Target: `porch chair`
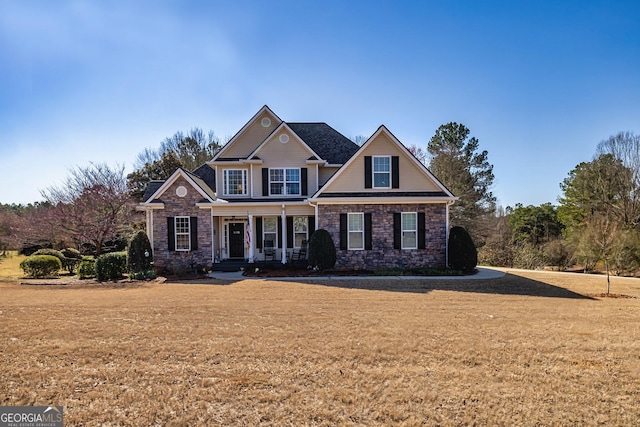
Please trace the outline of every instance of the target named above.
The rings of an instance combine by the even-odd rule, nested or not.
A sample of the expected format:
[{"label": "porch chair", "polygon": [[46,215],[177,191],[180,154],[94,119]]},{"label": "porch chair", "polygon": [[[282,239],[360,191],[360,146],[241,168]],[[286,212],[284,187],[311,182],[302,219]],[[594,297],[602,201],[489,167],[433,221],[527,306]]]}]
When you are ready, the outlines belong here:
[{"label": "porch chair", "polygon": [[265,261],[271,260],[272,261],[276,261],[276,249],[275,249],[273,240],[265,240],[263,245]]},{"label": "porch chair", "polygon": [[307,256],[307,252],[308,242],[307,240],[303,240],[301,243],[301,247],[293,250],[291,261],[294,262],[304,260],[306,260]]}]

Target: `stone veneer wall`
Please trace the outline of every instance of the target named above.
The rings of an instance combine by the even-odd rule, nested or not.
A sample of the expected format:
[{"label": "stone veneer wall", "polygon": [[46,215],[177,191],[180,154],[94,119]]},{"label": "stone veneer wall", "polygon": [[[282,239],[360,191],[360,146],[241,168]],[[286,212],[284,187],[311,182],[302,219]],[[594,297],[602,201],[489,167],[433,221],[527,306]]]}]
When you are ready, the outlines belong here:
[{"label": "stone veneer wall", "polygon": [[[154,239],[153,246],[154,264],[157,268],[178,271],[187,271],[191,269],[191,265],[210,267],[212,263],[211,256],[212,237],[211,232],[211,211],[207,209],[200,209],[195,204],[203,199],[202,195],[195,190],[185,179],[180,177],[160,197],[166,207],[162,210],[153,210],[153,217]],[[168,250],[168,235],[166,218],[171,216],[194,216],[198,218],[198,249],[189,252]],[[184,198],[177,196],[176,189],[180,186],[187,188],[187,194]]]},{"label": "stone veneer wall", "polygon": [[[337,256],[336,269],[380,269],[398,267],[404,268],[425,267],[444,268],[446,264],[446,207],[444,203],[434,204],[331,205],[319,205],[319,215],[318,228],[326,229],[331,235],[336,246]],[[340,213],[370,212],[372,216],[372,250],[340,250]],[[393,214],[399,212],[425,212],[425,235],[426,248],[410,250],[394,249],[393,244]]]}]

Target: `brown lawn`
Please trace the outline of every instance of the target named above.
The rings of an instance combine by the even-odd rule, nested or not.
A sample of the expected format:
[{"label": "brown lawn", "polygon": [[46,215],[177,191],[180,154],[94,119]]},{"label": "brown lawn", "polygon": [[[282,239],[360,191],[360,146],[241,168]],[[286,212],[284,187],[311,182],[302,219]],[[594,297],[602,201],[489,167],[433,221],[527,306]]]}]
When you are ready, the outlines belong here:
[{"label": "brown lawn", "polygon": [[[607,290],[604,277],[513,271],[503,278],[494,280],[336,281],[323,284],[247,280],[234,283],[182,284],[28,286],[12,281],[0,282],[0,405],[64,405],[65,425],[190,425],[635,425],[640,418],[640,299],[584,297]],[[640,297],[640,280],[613,278],[612,292]]]}]

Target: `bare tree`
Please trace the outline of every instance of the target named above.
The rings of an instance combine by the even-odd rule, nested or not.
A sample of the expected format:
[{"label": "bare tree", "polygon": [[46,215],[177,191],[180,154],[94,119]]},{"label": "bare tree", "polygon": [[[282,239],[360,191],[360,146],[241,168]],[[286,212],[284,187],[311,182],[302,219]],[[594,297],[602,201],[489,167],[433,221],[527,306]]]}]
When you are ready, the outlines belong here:
[{"label": "bare tree", "polygon": [[636,228],[640,223],[640,135],[636,135],[631,132],[619,132],[598,144],[596,154],[598,156],[609,154],[622,163],[629,171],[632,176],[628,180],[628,186],[624,191],[620,192],[620,197],[616,204],[618,213],[626,226]]},{"label": "bare tree", "polygon": [[418,147],[418,146],[414,144],[406,148],[415,156],[417,160],[418,160],[425,165],[427,165],[428,159],[428,153],[422,147]]},{"label": "bare tree", "polygon": [[68,177],[61,186],[51,187],[42,192],[43,197],[54,206],[50,216],[51,223],[64,232],[77,244],[89,243],[95,246],[95,255],[100,255],[106,242],[116,239],[129,231],[135,215],[127,188],[124,166],[116,166],[115,170],[104,164],[97,164],[91,163],[89,167],[71,169]]}]

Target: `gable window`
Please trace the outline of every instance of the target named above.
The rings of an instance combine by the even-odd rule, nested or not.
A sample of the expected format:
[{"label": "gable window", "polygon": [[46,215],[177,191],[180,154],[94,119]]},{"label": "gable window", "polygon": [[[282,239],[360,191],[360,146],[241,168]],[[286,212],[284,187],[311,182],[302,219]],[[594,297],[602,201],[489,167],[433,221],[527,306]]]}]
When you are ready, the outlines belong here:
[{"label": "gable window", "polygon": [[190,217],[175,217],[175,251],[187,251],[191,250],[190,239]]},{"label": "gable window", "polygon": [[391,188],[391,156],[373,156],[373,188]]},{"label": "gable window", "polygon": [[224,169],[223,172],[223,193],[226,195],[247,195],[247,170],[241,169]]},{"label": "gable window", "polygon": [[263,241],[270,241],[274,247],[277,243],[277,217],[263,217]]},{"label": "gable window", "polygon": [[401,221],[402,225],[402,249],[418,249],[417,232],[417,213],[402,213]]},{"label": "gable window", "polygon": [[364,213],[347,213],[348,231],[348,249],[353,250],[360,250],[364,249]]},{"label": "gable window", "polygon": [[301,185],[300,176],[300,169],[269,169],[269,187],[271,195],[300,195],[300,189]]}]

